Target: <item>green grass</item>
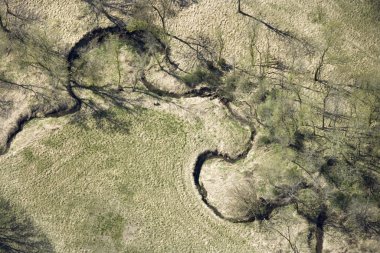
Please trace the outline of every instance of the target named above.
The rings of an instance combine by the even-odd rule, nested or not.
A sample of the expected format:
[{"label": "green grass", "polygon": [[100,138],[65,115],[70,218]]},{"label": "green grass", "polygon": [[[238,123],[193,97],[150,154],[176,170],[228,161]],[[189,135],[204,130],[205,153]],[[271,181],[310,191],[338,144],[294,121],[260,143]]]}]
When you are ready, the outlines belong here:
[{"label": "green grass", "polygon": [[[0,179],[0,189],[4,196],[23,207],[48,236],[58,252],[203,252],[207,251],[230,252],[246,252],[251,250],[245,237],[238,233],[234,226],[220,222],[205,208],[192,187],[191,169],[184,166],[189,163],[189,155],[201,146],[210,145],[191,140],[191,136],[199,133],[193,132],[193,127],[168,114],[149,110],[139,110],[135,113],[120,109],[113,109],[113,115],[128,126],[128,131],[110,131],[107,124],[99,126],[91,116],[86,114],[81,118],[87,124],[66,123],[61,130],[51,133],[23,147],[23,138],[27,138],[42,125],[58,121],[54,119],[41,120],[40,124],[27,125],[13,145],[9,154],[0,157],[0,168],[3,175]],[[240,133],[236,125],[232,124],[230,131]]]},{"label": "green grass", "polygon": [[139,58],[134,47],[128,42],[124,41],[115,35],[109,35],[104,39],[105,41],[101,43],[97,43],[93,42],[93,46],[89,48],[86,52],[82,54],[81,58],[75,61],[74,66],[74,71],[73,75],[82,85],[89,86],[99,86],[101,87],[113,85],[125,85],[132,86],[132,72],[135,71],[132,67],[139,64]]}]

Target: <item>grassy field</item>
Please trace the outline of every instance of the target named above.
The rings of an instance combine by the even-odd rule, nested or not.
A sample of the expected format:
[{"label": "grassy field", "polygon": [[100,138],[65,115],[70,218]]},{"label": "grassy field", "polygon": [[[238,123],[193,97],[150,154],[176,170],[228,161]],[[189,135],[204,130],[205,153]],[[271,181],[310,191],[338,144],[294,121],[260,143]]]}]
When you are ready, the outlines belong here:
[{"label": "grassy field", "polygon": [[[209,141],[201,135],[208,135],[201,121],[191,124],[164,112],[140,109],[129,111],[122,109],[113,109],[108,113],[121,124],[117,129],[105,119],[96,120],[84,109],[79,115],[56,119],[34,120],[17,136],[9,152],[0,158],[0,167],[2,174],[0,185],[4,196],[23,208],[49,238],[58,252],[244,252],[253,251],[245,234],[251,230],[239,231],[235,226],[216,219],[202,204],[192,182],[192,165],[198,152],[221,145],[224,131],[243,139],[247,136],[247,132],[234,123],[228,122],[218,129],[220,137],[214,136]],[[76,121],[80,115],[81,125]]]},{"label": "grassy field", "polygon": [[[91,111],[87,105],[73,115],[56,118],[35,119],[28,123],[15,139],[8,153],[0,156],[0,193],[16,207],[23,209],[50,240],[57,252],[290,252],[288,241],[269,226],[274,222],[278,230],[288,234],[296,243],[301,253],[312,250],[306,241],[310,228],[291,206],[275,211],[271,220],[266,223],[235,224],[220,220],[205,206],[193,184],[192,171],[198,154],[206,150],[215,150],[235,156],[246,149],[250,131],[230,115],[223,104],[216,99],[198,98],[165,99],[150,93],[137,81],[140,71],[145,70],[147,79],[155,86],[165,90],[181,92],[189,89],[180,79],[163,71],[154,59],[142,58],[126,43],[117,36],[111,35],[91,44],[74,63],[72,77],[84,87],[73,90],[85,103],[98,107],[99,111]],[[249,103],[260,112],[252,98],[260,92],[260,87],[275,85],[277,81],[301,84],[307,88],[297,94],[307,101],[322,101],[323,90],[313,76],[322,56],[326,52],[321,78],[336,84],[349,84],[362,80],[375,83],[379,78],[379,18],[371,8],[370,1],[339,0],[331,1],[256,1],[242,0],[242,8],[246,15],[237,14],[237,1],[213,0],[201,0],[167,19],[168,32],[195,45],[205,43],[208,50],[200,51],[208,59],[224,58],[232,67],[220,80],[241,75],[246,72],[257,74],[262,71],[260,64],[281,63],[286,67],[283,71],[273,70],[264,81],[251,77],[247,91],[238,86],[236,110],[251,116]],[[13,45],[0,65],[0,74],[11,80],[29,85],[49,96],[46,101],[30,91],[16,87],[0,86],[0,101],[12,101],[0,114],[0,145],[5,144],[10,130],[22,115],[32,115],[31,107],[37,107],[37,117],[43,117],[43,113],[71,102],[65,88],[68,76],[65,56],[72,46],[86,33],[95,28],[111,25],[103,15],[98,18],[84,1],[16,0],[11,2],[11,8],[38,15],[40,19],[25,26],[27,30],[43,43],[14,44],[4,39],[1,43]],[[234,216],[238,211],[234,209],[234,191],[250,179],[258,193],[265,197],[273,197],[273,185],[292,182],[301,172],[290,162],[296,153],[277,145],[263,145],[273,134],[265,131],[259,125],[255,125],[258,135],[248,157],[233,164],[217,159],[205,162],[200,179],[208,193],[208,200],[227,216]],[[330,228],[326,228],[324,251],[336,252],[354,252],[369,245],[376,253],[377,242],[373,240],[359,241],[355,247],[345,242],[347,238]],[[190,72],[197,67],[199,52],[173,38],[166,38],[171,50],[171,56],[180,67]],[[59,74],[53,78],[36,63],[43,63]],[[276,110],[268,111],[268,115],[287,109],[288,104],[280,104]],[[50,47],[57,52],[56,58],[46,49]],[[283,132],[287,130],[284,121],[278,127]],[[287,32],[291,37],[279,35],[278,31]],[[269,103],[260,109],[264,111],[273,105]],[[103,97],[95,97],[97,87]],[[138,89],[131,94],[132,89],[136,84]],[[310,88],[322,89],[313,93]],[[6,10],[0,5],[0,14]]]}]

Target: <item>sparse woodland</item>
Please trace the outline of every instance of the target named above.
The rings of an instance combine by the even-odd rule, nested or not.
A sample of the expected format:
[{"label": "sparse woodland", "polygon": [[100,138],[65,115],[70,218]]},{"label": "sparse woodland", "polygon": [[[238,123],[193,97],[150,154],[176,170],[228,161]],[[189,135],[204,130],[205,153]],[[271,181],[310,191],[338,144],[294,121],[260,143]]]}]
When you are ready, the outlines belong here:
[{"label": "sparse woodland", "polygon": [[[88,11],[82,15],[98,27],[105,19],[110,29],[88,35],[98,38],[82,45],[76,44],[68,51],[63,50],[42,31],[32,29],[34,23],[42,22],[42,17],[26,8],[14,8],[11,0],[0,0],[0,52],[4,59],[0,66],[0,114],[7,118],[17,107],[18,100],[12,97],[17,93],[31,108],[28,114],[21,118],[17,124],[38,117],[58,116],[73,113],[84,107],[91,111],[99,124],[112,124],[118,132],[122,123],[104,110],[97,100],[83,97],[75,90],[90,92],[117,107],[129,102],[119,95],[123,91],[145,93],[164,98],[189,97],[198,95],[220,100],[230,111],[237,121],[248,126],[254,134],[252,149],[270,151],[271,159],[265,162],[271,182],[260,189],[248,176],[247,183],[238,184],[231,193],[234,199],[230,208],[236,210],[254,225],[273,232],[289,246],[286,252],[304,252],[305,246],[311,252],[324,252],[325,233],[342,235],[354,245],[363,240],[378,240],[380,232],[380,124],[380,50],[378,44],[373,46],[373,52],[349,51],[345,32],[325,12],[323,5],[311,11],[311,21],[320,26],[324,37],[310,38],[287,27],[254,10],[254,4],[247,0],[235,1],[236,16],[253,23],[245,37],[247,54],[234,61],[227,53],[228,39],[221,28],[216,29],[213,36],[198,33],[185,38],[175,33],[171,20],[201,1],[155,0],[129,1],[109,0],[82,0]],[[187,93],[156,87],[148,81],[151,69],[165,73],[184,85]],[[7,238],[10,219],[1,219],[0,248],[6,252],[36,252],[16,246],[22,233]],[[283,224],[287,214],[283,210],[290,210],[307,223],[307,229],[296,238],[290,236],[295,224]],[[380,24],[379,3],[369,0],[362,4],[371,10],[365,13],[377,28]],[[132,41],[127,49],[133,51],[133,65],[128,75],[120,59],[125,56],[125,40]],[[3,142],[3,152],[7,150],[13,137],[20,129],[13,127]],[[186,48],[188,58],[180,59],[175,48],[177,44]],[[369,248],[362,248],[362,252],[376,252]],[[183,60],[193,63],[185,67]],[[373,62],[368,64],[362,58]]]}]

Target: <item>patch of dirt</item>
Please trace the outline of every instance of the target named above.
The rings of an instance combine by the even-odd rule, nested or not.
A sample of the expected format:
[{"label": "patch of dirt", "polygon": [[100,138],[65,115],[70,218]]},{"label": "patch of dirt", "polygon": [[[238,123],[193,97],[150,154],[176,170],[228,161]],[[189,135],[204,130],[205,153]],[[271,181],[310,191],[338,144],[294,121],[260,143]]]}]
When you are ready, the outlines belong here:
[{"label": "patch of dirt", "polygon": [[123,238],[127,244],[134,240],[139,231],[139,227],[134,225],[126,225],[123,234]]}]

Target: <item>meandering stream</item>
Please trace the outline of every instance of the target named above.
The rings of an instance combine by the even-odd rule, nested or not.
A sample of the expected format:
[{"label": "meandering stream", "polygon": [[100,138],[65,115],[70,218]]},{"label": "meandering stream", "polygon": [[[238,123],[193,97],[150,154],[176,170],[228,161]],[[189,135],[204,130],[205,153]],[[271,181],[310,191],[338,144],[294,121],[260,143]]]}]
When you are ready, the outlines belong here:
[{"label": "meandering stream", "polygon": [[[86,51],[91,43],[95,43],[99,44],[103,42],[105,37],[112,34],[117,35],[133,44],[140,52],[144,52],[144,39],[143,41],[144,31],[129,32],[117,26],[102,28],[97,28],[85,34],[70,50],[66,57],[69,76],[66,88],[68,94],[74,101],[73,105],[69,106],[65,106],[45,112],[44,117],[59,117],[78,112],[82,106],[81,98],[74,92],[74,87],[83,87],[73,78],[72,74],[74,62]],[[207,192],[200,181],[200,177],[203,166],[206,161],[212,159],[222,159],[227,162],[232,163],[245,158],[252,147],[252,142],[255,135],[253,130],[251,130],[251,135],[248,141],[247,148],[241,153],[235,157],[232,157],[227,154],[221,153],[217,150],[208,150],[199,154],[194,164],[193,175],[193,182],[205,205],[212,210],[215,215],[222,219],[237,223],[242,222],[250,222],[254,220],[254,217],[231,218],[225,216],[214,206],[208,201]],[[140,79],[148,91],[160,97],[173,98],[177,99],[185,97],[209,97],[212,99],[220,99],[234,118],[243,124],[247,124],[242,119],[233,113],[228,103],[221,98],[211,89],[207,87],[196,88],[180,94],[159,89],[147,81],[143,73]],[[17,123],[17,127],[9,135],[6,148],[3,154],[7,152],[16,135],[20,132],[25,124],[31,120],[37,117],[37,110],[32,109],[32,113],[28,116],[21,117]]]}]

